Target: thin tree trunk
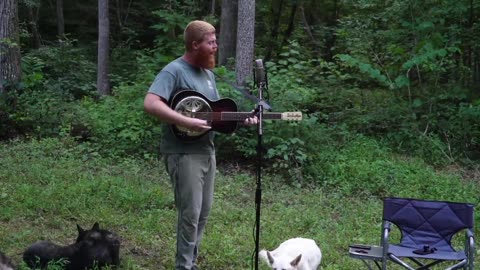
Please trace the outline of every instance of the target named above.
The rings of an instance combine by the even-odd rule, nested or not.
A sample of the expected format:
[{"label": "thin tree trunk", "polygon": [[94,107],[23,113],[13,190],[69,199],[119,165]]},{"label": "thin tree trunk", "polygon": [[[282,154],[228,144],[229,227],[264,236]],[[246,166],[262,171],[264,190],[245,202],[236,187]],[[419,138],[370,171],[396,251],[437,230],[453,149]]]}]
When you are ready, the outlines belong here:
[{"label": "thin tree trunk", "polygon": [[126,11],[125,13],[125,17],[123,21],[123,24],[121,25],[125,25],[127,23],[127,19],[129,14],[130,8],[133,0],[130,0]]},{"label": "thin tree trunk", "polygon": [[290,14],[290,17],[288,26],[285,32],[284,31],[284,36],[281,47],[285,46],[290,38],[294,30],[296,13],[297,13],[297,8],[298,6],[296,2],[292,5],[292,6]]},{"label": "thin tree trunk", "polygon": [[56,3],[57,22],[57,33],[59,38],[62,39],[65,37],[65,24],[64,17],[63,4],[63,0],[57,0]]},{"label": "thin tree trunk", "polygon": [[236,52],[237,23],[237,0],[223,0],[222,3],[221,10],[220,31],[219,42],[218,61],[219,65],[227,65],[230,58],[235,58]]},{"label": "thin tree trunk", "polygon": [[333,57],[334,57],[332,48],[334,48],[336,43],[336,38],[337,36],[334,29],[335,29],[339,28],[337,26],[340,15],[340,9],[341,7],[339,1],[335,0],[334,1],[333,9],[334,11],[333,16],[329,19],[327,23],[328,27],[326,38],[324,39],[323,54],[323,59],[327,60],[328,61],[332,61]]},{"label": "thin tree trunk", "polygon": [[41,46],[41,42],[40,35],[38,29],[38,20],[40,7],[40,3],[37,4],[39,5],[30,5],[27,7],[29,20],[28,27],[30,31],[32,38],[31,40],[33,48],[37,49]]},{"label": "thin tree trunk", "polygon": [[210,13],[213,17],[215,14],[216,2],[215,0],[211,0],[211,9]]},{"label": "thin tree trunk", "polygon": [[304,25],[304,28],[311,41],[315,47],[315,51],[317,51],[318,45],[318,43],[315,38],[311,30],[311,28],[309,24],[305,15],[305,11],[304,8],[303,3],[301,3],[299,8],[301,16],[302,21]]},{"label": "thin tree trunk", "polygon": [[247,79],[251,76],[253,68],[254,46],[254,36],[255,14],[255,1],[251,0],[238,0],[238,20],[237,35],[236,58],[236,69],[237,85],[245,86]]},{"label": "thin tree trunk", "polygon": [[109,67],[109,9],[108,0],[98,0],[98,22],[99,26],[98,43],[98,60],[97,67],[98,65],[97,74],[97,90],[100,95],[110,95],[110,84],[108,76],[109,72],[108,65]]},{"label": "thin tree trunk", "polygon": [[[468,66],[470,66],[472,71],[472,75],[471,79],[468,83],[473,85],[472,89],[478,89],[480,85],[480,50],[474,50],[474,45],[472,42],[467,45],[466,54],[468,58]],[[473,29],[475,21],[478,21],[478,18],[475,18],[475,10],[474,1],[470,0],[469,28],[470,28],[472,35],[474,31]],[[476,94],[480,93],[478,90]]]},{"label": "thin tree trunk", "polygon": [[115,4],[116,8],[115,11],[117,19],[118,24],[121,29],[123,24],[122,22],[121,15],[123,7],[122,9],[122,7],[121,0],[115,0]]},{"label": "thin tree trunk", "polygon": [[270,45],[266,47],[268,48],[267,49],[264,60],[267,61],[270,59],[273,51],[277,46],[278,31],[280,22],[280,20],[283,8],[283,0],[280,0],[280,1],[277,6],[279,7],[275,11],[275,6],[276,6],[274,2],[272,2],[271,10],[273,15],[274,21],[270,31],[271,32]]},{"label": "thin tree trunk", "polygon": [[1,0],[0,3],[0,93],[7,91],[8,85],[15,85],[20,79],[21,73],[20,64],[21,54],[20,56],[19,37],[18,10],[18,4],[17,0]]}]

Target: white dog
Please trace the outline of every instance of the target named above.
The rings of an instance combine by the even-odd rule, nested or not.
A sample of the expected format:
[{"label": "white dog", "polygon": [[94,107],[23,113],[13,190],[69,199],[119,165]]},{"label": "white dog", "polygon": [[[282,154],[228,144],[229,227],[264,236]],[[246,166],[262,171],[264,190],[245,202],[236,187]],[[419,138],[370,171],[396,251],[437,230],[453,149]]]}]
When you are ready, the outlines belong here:
[{"label": "white dog", "polygon": [[259,253],[259,257],[263,259],[272,269],[297,270],[316,270],[320,264],[322,256],[320,248],[317,245],[314,240],[302,238],[292,238],[282,243],[279,247],[272,251],[261,250]]}]

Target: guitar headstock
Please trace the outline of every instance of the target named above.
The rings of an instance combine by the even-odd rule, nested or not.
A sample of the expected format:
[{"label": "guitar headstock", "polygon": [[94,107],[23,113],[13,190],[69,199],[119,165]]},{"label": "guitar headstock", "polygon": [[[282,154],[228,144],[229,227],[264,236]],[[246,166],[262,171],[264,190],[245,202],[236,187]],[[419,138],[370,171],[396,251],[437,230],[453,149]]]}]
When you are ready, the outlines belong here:
[{"label": "guitar headstock", "polygon": [[281,118],[282,120],[293,121],[298,121],[302,120],[302,112],[285,112],[281,114]]}]

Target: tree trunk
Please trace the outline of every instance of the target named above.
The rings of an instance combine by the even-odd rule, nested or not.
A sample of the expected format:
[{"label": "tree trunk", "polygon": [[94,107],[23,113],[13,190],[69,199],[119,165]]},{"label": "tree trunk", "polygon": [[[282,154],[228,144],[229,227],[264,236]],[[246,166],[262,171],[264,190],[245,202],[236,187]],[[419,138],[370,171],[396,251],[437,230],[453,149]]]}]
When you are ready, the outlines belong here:
[{"label": "tree trunk", "polygon": [[39,2],[27,6],[29,20],[28,27],[30,31],[32,39],[31,40],[32,44],[31,42],[32,48],[36,49],[40,48],[41,44],[40,34],[38,30],[38,22],[40,6],[40,2]]},{"label": "tree trunk", "polygon": [[213,17],[215,14],[216,2],[215,0],[211,0],[211,9],[210,13]]},{"label": "tree trunk", "polygon": [[98,0],[98,26],[99,24],[98,43],[97,82],[97,90],[100,95],[110,95],[110,84],[108,76],[109,70],[108,68],[109,64],[109,9],[108,0]]},{"label": "tree trunk", "polygon": [[20,79],[21,72],[20,63],[21,58],[19,44],[19,35],[18,12],[18,4],[17,0],[1,0],[0,3],[0,93],[7,91],[8,86],[16,84]]},{"label": "tree trunk", "polygon": [[[280,20],[283,8],[283,0],[280,0],[278,4],[274,1],[272,2],[271,9],[272,14],[273,18],[273,23],[270,30],[271,35],[270,42],[267,47],[266,50],[265,59],[263,60],[267,61],[271,58],[272,54],[272,52],[276,49],[277,45],[277,39],[279,31]],[[277,7],[279,8],[274,8]]]},{"label": "tree trunk", "polygon": [[287,28],[284,34],[283,40],[282,41],[281,48],[287,44],[294,30],[295,26],[295,16],[297,12],[297,3],[295,2],[292,6],[289,19],[289,23]]},{"label": "tree trunk", "polygon": [[[467,65],[471,67],[472,73],[471,81],[467,84],[472,86],[472,89],[477,89],[477,92],[473,94],[478,95],[480,92],[478,90],[480,86],[480,50],[474,48],[478,46],[474,46],[471,41],[467,46],[465,56],[466,54],[468,58]],[[469,28],[471,33],[473,34],[475,30],[473,30],[475,23],[479,19],[478,16],[475,16],[475,8],[474,1],[470,0],[470,4],[469,11],[470,11],[469,18]]]},{"label": "tree trunk", "polygon": [[121,12],[122,14],[122,2],[119,0],[115,0],[115,13],[117,18],[117,22],[120,28],[124,27],[123,26]]},{"label": "tree trunk", "polygon": [[324,43],[322,57],[329,62],[333,60],[334,55],[333,48],[335,47],[337,39],[337,35],[335,34],[336,30],[334,29],[339,29],[337,25],[340,18],[341,6],[341,5],[338,0],[334,0],[333,3],[333,13],[330,17],[327,22],[328,28],[327,33],[328,33],[325,38]]},{"label": "tree trunk", "polygon": [[247,79],[251,76],[253,68],[254,46],[254,37],[255,15],[255,0],[238,0],[238,21],[237,34],[236,57],[236,69],[237,85],[241,86],[245,86]]},{"label": "tree trunk", "polygon": [[57,33],[59,38],[62,39],[64,38],[65,34],[65,24],[64,19],[63,4],[63,0],[57,0],[56,3],[57,22]]},{"label": "tree trunk", "polygon": [[305,13],[303,2],[301,2],[299,8],[300,14],[304,27],[304,29],[309,37],[314,47],[314,51],[317,56],[319,55],[319,51],[318,48],[320,47],[312,32],[306,16]]},{"label": "tree trunk", "polygon": [[237,19],[237,0],[222,0],[221,13],[220,32],[219,43],[219,54],[218,59],[219,65],[227,65],[229,58],[235,58],[236,50]]}]

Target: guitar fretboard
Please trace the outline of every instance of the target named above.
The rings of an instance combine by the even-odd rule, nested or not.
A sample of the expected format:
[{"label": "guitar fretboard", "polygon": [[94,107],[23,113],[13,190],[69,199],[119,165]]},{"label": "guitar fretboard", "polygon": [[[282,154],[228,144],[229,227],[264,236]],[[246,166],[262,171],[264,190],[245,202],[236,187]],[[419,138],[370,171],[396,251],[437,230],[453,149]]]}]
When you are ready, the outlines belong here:
[{"label": "guitar fretboard", "polygon": [[[209,121],[243,121],[248,118],[254,116],[255,114],[247,112],[197,112],[192,115],[192,117],[202,119]],[[282,118],[282,113],[270,113],[266,112],[268,113],[263,113],[263,119],[270,120],[281,120]]]}]

